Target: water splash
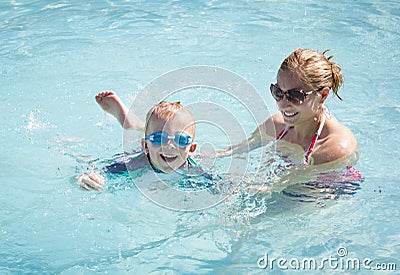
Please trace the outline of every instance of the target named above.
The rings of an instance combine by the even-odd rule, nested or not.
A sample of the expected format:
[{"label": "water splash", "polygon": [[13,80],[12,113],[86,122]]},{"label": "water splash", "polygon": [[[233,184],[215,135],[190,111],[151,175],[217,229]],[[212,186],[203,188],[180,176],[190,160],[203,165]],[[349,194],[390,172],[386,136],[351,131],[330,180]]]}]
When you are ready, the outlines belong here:
[{"label": "water splash", "polygon": [[57,126],[52,124],[44,118],[42,113],[40,109],[35,109],[31,111],[30,112],[28,116],[23,115],[24,120],[25,118],[26,123],[27,124],[23,126],[23,128],[32,133],[34,131],[44,129],[53,128],[57,128]]}]

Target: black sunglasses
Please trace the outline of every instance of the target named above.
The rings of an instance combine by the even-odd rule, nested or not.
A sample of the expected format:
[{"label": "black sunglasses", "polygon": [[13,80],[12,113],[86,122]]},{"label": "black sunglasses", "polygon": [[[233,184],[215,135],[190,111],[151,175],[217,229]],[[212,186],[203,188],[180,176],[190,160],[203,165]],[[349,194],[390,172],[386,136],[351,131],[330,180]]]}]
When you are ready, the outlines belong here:
[{"label": "black sunglasses", "polygon": [[320,90],[324,88],[323,87],[309,92],[305,92],[302,90],[291,90],[285,91],[285,92],[278,87],[277,84],[271,84],[270,86],[270,90],[272,95],[276,101],[280,101],[286,96],[287,100],[292,103],[296,105],[299,105],[303,103],[308,95]]}]

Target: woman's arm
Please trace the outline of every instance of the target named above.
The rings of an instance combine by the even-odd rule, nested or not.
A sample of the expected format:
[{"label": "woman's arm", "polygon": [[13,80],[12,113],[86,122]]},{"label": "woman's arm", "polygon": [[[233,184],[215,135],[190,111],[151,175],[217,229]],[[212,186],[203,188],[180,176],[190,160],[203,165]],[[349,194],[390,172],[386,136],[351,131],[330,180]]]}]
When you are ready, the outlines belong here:
[{"label": "woman's arm", "polygon": [[266,121],[257,127],[255,131],[251,134],[249,138],[245,140],[238,144],[219,150],[214,152],[214,157],[224,157],[229,156],[235,154],[239,154],[243,153],[248,152],[257,148],[265,145],[271,141],[275,139],[275,134],[274,115]]}]

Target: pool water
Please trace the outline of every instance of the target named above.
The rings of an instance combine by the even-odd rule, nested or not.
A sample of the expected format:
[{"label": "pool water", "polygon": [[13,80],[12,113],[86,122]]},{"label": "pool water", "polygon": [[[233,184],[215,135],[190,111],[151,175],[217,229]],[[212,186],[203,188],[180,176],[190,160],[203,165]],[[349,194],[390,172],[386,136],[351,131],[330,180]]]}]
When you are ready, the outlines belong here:
[{"label": "pool water", "polygon": [[[7,274],[178,273],[244,273],[285,272],[276,264],[263,267],[266,257],[292,259],[314,258],[319,262],[325,258],[372,260],[371,267],[387,269],[399,268],[400,240],[399,181],[400,173],[396,166],[400,156],[398,141],[400,114],[400,94],[396,91],[400,84],[400,12],[397,1],[204,1],[89,1],[13,1],[0,2],[0,121],[0,180],[2,187],[0,198],[0,274]],[[355,167],[364,175],[364,181],[336,200],[314,192],[311,199],[302,200],[278,191],[252,195],[242,190],[216,206],[200,211],[184,212],[172,211],[155,204],[142,195],[128,176],[111,178],[105,193],[85,192],[77,187],[73,177],[87,170],[90,161],[103,161],[122,151],[122,131],[117,122],[98,107],[94,100],[96,93],[103,90],[115,90],[129,106],[149,82],[168,71],[195,65],[215,66],[229,70],[243,77],[257,89],[271,113],[276,111],[276,106],[268,91],[269,84],[275,81],[276,73],[283,58],[298,47],[309,47],[322,51],[329,47],[343,70],[346,83],[339,93],[344,101],[331,97],[327,104],[333,114],[354,132],[359,143],[360,158]],[[226,105],[242,123],[244,131],[249,134],[255,126],[240,104],[226,100]],[[326,273],[349,270],[326,265],[316,273]],[[199,137],[199,143],[219,136],[204,130]],[[201,93],[189,93],[181,100],[205,100]],[[264,171],[268,177],[276,175],[270,171]],[[251,106],[258,111],[265,106]],[[295,185],[288,192],[297,193]]]}]

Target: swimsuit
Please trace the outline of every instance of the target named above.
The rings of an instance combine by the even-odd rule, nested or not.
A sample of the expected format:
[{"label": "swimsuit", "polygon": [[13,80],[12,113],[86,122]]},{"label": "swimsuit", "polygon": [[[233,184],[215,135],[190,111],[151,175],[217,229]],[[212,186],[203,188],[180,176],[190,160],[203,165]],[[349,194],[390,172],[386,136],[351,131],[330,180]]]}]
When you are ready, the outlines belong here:
[{"label": "swimsuit", "polygon": [[[350,180],[360,179],[364,179],[361,173],[352,166],[346,166],[346,170],[341,172],[340,177],[336,179],[336,182],[346,182]],[[304,155],[305,157],[304,163],[308,165],[309,157],[312,153],[316,143],[321,133],[326,119],[324,115],[319,127],[314,136],[309,147],[305,153]],[[286,126],[278,135],[276,138],[275,142],[276,142],[282,139],[285,134],[287,133],[290,128],[293,128],[293,126]],[[335,175],[336,177],[339,175]]]},{"label": "swimsuit", "polygon": [[[164,173],[152,165],[148,155],[141,151],[137,151],[133,153],[126,153],[118,154],[113,160],[113,162],[102,169],[102,172],[106,174],[122,174],[129,171],[134,171],[139,170],[144,168],[148,168],[152,169],[155,173]],[[184,169],[184,175],[189,176],[199,176],[203,177],[208,180],[219,180],[222,178],[220,176],[211,174],[206,172],[199,166],[196,163],[193,159],[189,157],[185,163],[179,168],[180,170]]]},{"label": "swimsuit", "polygon": [[[318,129],[315,134],[312,140],[310,145],[304,155],[305,156],[305,160],[304,163],[308,165],[309,157],[312,153],[314,149],[316,142],[318,139],[322,131],[323,127],[325,123],[325,117],[324,115]],[[290,129],[294,127],[292,126],[286,126],[278,135],[276,138],[275,142],[276,142],[282,139],[286,134],[289,130]]]},{"label": "swimsuit", "polygon": [[[113,163],[103,168],[103,172],[107,173],[116,174],[121,174],[128,171],[132,171],[144,168],[150,168],[157,173],[163,173],[163,172],[154,167],[151,162],[149,156],[142,151],[137,151],[133,153],[124,153],[116,155],[113,160]],[[189,158],[187,160],[180,168],[194,168],[198,166],[193,159]]]}]

